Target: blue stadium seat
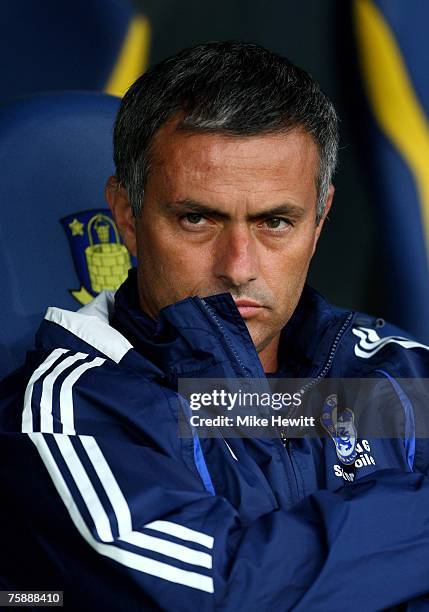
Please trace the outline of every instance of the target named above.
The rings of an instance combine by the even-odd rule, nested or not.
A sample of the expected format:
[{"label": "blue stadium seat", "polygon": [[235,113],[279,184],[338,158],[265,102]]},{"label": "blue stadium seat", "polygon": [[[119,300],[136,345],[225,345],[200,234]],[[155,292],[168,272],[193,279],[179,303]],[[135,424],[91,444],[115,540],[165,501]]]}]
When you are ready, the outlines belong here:
[{"label": "blue stadium seat", "polygon": [[10,101],[18,96],[57,90],[80,90],[101,91],[120,96],[145,68],[147,61],[149,38],[149,24],[144,16],[135,13],[129,0],[74,0],[70,2],[55,0],[45,0],[38,2],[31,0],[3,0],[1,4],[0,19],[1,30],[0,53],[2,67],[0,85],[0,102]]},{"label": "blue stadium seat", "polygon": [[2,170],[0,185],[1,216],[0,237],[0,378],[23,362],[26,348],[32,345],[33,334],[49,304],[74,309],[87,302],[103,288],[115,288],[126,274],[131,261],[120,240],[104,200],[104,185],[107,177],[113,173],[112,148],[112,126],[120,99],[100,93],[67,92],[35,96],[0,108],[0,166]]}]

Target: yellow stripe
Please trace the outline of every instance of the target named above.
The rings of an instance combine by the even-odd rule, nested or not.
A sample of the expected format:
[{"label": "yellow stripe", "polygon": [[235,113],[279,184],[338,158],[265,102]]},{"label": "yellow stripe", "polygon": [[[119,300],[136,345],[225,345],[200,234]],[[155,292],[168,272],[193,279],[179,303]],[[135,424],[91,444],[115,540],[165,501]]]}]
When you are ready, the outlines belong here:
[{"label": "yellow stripe", "polygon": [[356,30],[362,65],[362,69],[370,101],[376,118],[382,130],[403,157],[414,177],[420,201],[427,243],[429,246],[429,127],[425,112],[418,99],[407,71],[405,63],[393,34],[381,13],[371,0],[355,0],[354,6]]},{"label": "yellow stripe", "polygon": [[122,97],[130,86],[144,71],[147,67],[148,63],[150,38],[150,25],[148,19],[143,16],[137,16],[131,20],[118,60],[115,65],[105,88],[105,92],[112,95]]}]

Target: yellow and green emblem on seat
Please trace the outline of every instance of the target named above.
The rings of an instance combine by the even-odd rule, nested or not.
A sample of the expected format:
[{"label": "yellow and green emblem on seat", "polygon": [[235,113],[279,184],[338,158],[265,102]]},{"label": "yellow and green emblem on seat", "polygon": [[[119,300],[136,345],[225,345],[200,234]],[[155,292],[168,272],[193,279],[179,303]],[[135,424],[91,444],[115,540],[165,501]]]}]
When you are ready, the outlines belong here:
[{"label": "yellow and green emblem on seat", "polygon": [[132,259],[120,238],[119,233],[109,211],[104,209],[77,212],[60,220],[66,234],[71,248],[74,265],[81,284],[80,289],[70,289],[71,295],[81,304],[87,304],[99,293],[104,290],[115,290],[120,286],[127,276],[128,271],[133,264]]}]

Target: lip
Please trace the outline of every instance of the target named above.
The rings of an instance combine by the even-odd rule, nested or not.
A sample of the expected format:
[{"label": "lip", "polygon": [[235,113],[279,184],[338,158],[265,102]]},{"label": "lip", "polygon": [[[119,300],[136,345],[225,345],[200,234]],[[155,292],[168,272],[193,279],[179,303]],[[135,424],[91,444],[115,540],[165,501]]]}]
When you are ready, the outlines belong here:
[{"label": "lip", "polygon": [[251,300],[242,299],[235,301],[235,303],[241,315],[244,319],[252,317],[259,313],[263,306]]}]

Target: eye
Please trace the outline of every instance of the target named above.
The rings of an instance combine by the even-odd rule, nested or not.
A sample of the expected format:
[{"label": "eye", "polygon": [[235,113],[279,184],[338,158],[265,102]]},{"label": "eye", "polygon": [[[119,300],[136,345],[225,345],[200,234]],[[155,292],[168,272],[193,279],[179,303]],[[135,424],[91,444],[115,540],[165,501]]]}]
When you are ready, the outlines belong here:
[{"label": "eye", "polygon": [[179,222],[183,229],[189,231],[200,232],[209,229],[212,225],[211,221],[201,214],[194,212],[188,212],[190,213],[182,214],[179,218]]},{"label": "eye", "polygon": [[277,217],[272,217],[274,218],[267,219],[263,221],[262,225],[266,228],[272,230],[282,230],[286,229],[291,225],[290,222],[285,219]]},{"label": "eye", "polygon": [[182,217],[185,221],[193,225],[198,225],[204,219],[203,216],[197,213],[188,213]]}]

